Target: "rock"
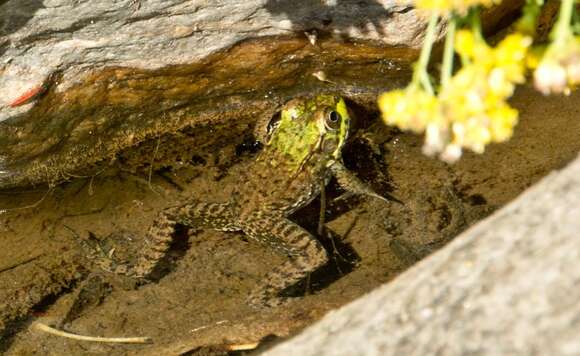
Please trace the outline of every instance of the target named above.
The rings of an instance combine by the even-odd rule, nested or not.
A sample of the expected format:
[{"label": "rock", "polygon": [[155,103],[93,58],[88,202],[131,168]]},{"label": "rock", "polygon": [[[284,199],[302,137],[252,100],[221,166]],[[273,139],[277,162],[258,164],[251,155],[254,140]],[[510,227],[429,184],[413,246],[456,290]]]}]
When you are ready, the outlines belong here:
[{"label": "rock", "polygon": [[[323,91],[337,92],[372,107],[377,92],[404,85],[408,77],[410,64],[416,57],[425,26],[424,16],[406,3],[379,0],[351,1],[230,0],[226,1],[176,0],[104,0],[99,2],[75,0],[2,0],[0,4],[0,172],[0,188],[30,184],[46,183],[52,185],[68,178],[70,174],[95,163],[113,159],[118,151],[152,137],[193,125],[215,127],[213,137],[226,132],[240,134],[247,131],[259,117],[271,115],[278,105],[291,97]],[[504,1],[502,5],[489,11],[486,17],[492,31],[512,16],[524,1]],[[232,122],[240,120],[247,125],[232,129]],[[212,141],[210,134],[198,138],[197,142]],[[439,36],[443,33],[445,26],[443,21],[439,26]]]},{"label": "rock", "polygon": [[270,356],[295,354],[304,355],[425,355],[430,354],[469,355],[580,355],[580,289],[577,282],[580,277],[580,270],[577,266],[580,255],[579,231],[580,225],[580,156],[561,172],[552,173],[511,203],[459,236],[443,249],[422,261],[389,284],[382,287],[328,315],[319,322],[292,339],[265,353]]}]

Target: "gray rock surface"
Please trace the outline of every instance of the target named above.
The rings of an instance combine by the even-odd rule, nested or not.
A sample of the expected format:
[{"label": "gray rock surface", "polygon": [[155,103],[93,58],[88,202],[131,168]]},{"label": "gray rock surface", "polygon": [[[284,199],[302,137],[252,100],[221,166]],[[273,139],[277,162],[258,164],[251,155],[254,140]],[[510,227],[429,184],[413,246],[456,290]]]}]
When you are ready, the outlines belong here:
[{"label": "gray rock surface", "polygon": [[[333,64],[347,87],[372,88],[366,77],[377,78],[376,69],[399,69],[390,59],[415,53],[412,47],[420,44],[425,23],[422,18],[407,5],[379,0],[320,2],[276,0],[225,1],[183,0],[1,0],[0,6],[0,188],[41,183],[56,184],[85,166],[110,159],[120,150],[162,133],[175,131],[192,124],[223,125],[229,121],[243,117],[250,121],[290,97],[328,88],[328,83],[316,79],[311,74]],[[371,52],[348,43],[352,40],[374,42]],[[306,31],[326,37],[312,45],[305,35]],[[345,85],[331,75],[331,81],[336,84],[335,92],[344,91]],[[406,50],[396,50],[389,55],[383,48],[405,46]],[[365,76],[359,65],[373,63]],[[349,75],[344,67],[350,67],[353,74]]]},{"label": "gray rock surface", "polygon": [[450,245],[424,260],[391,283],[344,307],[329,314],[319,322],[292,339],[264,354],[269,356],[282,355],[574,355],[580,354],[580,193],[580,157],[561,171],[552,173],[505,207],[456,238]]},{"label": "gray rock surface", "polygon": [[168,0],[164,1],[146,0],[44,0],[9,0],[0,5],[0,93],[0,122],[18,113],[26,111],[27,107],[9,108],[9,104],[29,89],[42,84],[46,77],[57,69],[65,69],[66,75],[61,90],[66,89],[80,73],[88,68],[118,66],[152,69],[198,61],[211,54],[244,40],[261,37],[289,35],[315,29],[328,31],[334,35],[363,40],[375,40],[384,45],[414,47],[421,43],[424,23],[415,11],[411,11],[408,4],[401,4],[392,0],[347,1],[323,2],[271,0],[214,1],[196,0]]},{"label": "gray rock surface", "polygon": [[[409,1],[379,0],[242,0],[0,0],[0,188],[41,184],[55,185],[74,175],[93,174],[81,171],[114,160],[118,152],[152,138],[196,125],[231,127],[244,120],[248,128],[262,117],[270,117],[277,106],[293,97],[321,92],[339,93],[360,104],[375,107],[376,94],[386,89],[403,86],[408,82],[410,64],[415,60],[425,27],[425,15],[411,7]],[[522,4],[523,0],[511,0],[489,10],[483,17],[491,33],[509,22]],[[437,30],[440,37],[446,28],[442,20]],[[203,136],[197,142],[211,142]],[[237,136],[248,134],[239,130]]]}]

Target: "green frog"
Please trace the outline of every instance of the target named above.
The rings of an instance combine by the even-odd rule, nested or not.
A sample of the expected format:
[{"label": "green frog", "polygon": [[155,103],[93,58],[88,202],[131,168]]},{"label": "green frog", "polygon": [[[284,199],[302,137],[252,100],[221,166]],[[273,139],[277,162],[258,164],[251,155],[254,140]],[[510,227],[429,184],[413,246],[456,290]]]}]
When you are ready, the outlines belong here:
[{"label": "green frog", "polygon": [[196,228],[211,228],[223,231],[241,231],[251,238],[289,258],[286,262],[276,267],[265,276],[264,282],[255,289],[248,299],[250,305],[258,307],[270,307],[282,304],[289,299],[278,296],[281,291],[295,284],[328,261],[327,253],[321,244],[312,234],[290,220],[288,216],[313,200],[334,174],[340,186],[351,192],[384,199],[375,193],[348,171],[342,164],[341,151],[347,139],[351,119],[345,102],[341,97],[330,95],[319,95],[313,98],[294,99],[284,106],[278,120],[270,123],[265,146],[247,171],[240,178],[240,183],[228,202],[219,203],[207,202],[189,202],[183,205],[166,209],[159,214],[146,235],[145,250],[132,271],[133,277],[146,278],[168,249],[175,226],[179,224]]}]

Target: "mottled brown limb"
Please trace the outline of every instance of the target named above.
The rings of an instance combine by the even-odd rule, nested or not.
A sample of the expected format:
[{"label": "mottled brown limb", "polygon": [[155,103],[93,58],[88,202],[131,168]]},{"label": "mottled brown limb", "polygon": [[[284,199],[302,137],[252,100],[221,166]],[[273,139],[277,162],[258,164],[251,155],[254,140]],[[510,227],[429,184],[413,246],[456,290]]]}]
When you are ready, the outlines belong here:
[{"label": "mottled brown limb", "polygon": [[[288,256],[289,260],[278,266],[264,276],[264,282],[254,290],[248,299],[248,303],[255,307],[271,307],[279,305],[285,302],[287,298],[278,297],[280,292],[302,280],[311,272],[316,270],[328,261],[328,255],[324,248],[316,238],[303,228],[291,221],[283,217],[269,217],[266,221],[262,215],[258,219],[242,222],[242,229],[249,236],[273,248],[280,253]],[[268,224],[262,224],[268,220]]]},{"label": "mottled brown limb", "polygon": [[237,231],[239,229],[235,223],[236,220],[229,204],[195,202],[163,210],[154,221],[146,235],[142,252],[138,262],[133,270],[130,274],[137,278],[146,278],[153,270],[161,258],[163,258],[170,246],[175,228],[178,223],[195,229],[202,228],[211,228],[224,231]]},{"label": "mottled brown limb", "polygon": [[350,193],[369,196],[375,198],[388,202],[390,200],[395,201],[401,204],[403,203],[394,197],[393,198],[390,194],[387,198],[380,195],[375,192],[351,172],[346,169],[341,163],[336,162],[329,167],[331,171],[336,178],[339,185]]}]

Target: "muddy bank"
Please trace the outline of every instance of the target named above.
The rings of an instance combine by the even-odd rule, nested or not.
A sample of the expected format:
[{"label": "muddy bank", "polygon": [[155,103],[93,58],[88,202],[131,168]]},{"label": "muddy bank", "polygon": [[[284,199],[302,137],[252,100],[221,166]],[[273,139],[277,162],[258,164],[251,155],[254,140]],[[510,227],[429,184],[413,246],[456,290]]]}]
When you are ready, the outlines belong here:
[{"label": "muddy bank", "polygon": [[[504,144],[491,146],[484,156],[466,155],[457,165],[449,166],[421,155],[422,138],[384,127],[377,119],[377,113],[360,109],[356,130],[344,151],[345,165],[379,192],[394,194],[404,205],[357,198],[333,202],[328,209],[328,227],[332,234],[320,238],[333,256],[327,266],[311,276],[310,282],[293,291],[296,296],[306,295],[290,306],[257,313],[242,302],[266,271],[283,260],[272,252],[246,239],[241,234],[210,231],[180,233],[168,259],[163,262],[158,274],[158,281],[135,290],[115,280],[104,279],[83,308],[70,309],[79,285],[90,273],[98,271],[80,248],[83,242],[97,243],[105,253],[113,253],[119,258],[131,260],[139,248],[140,240],[158,210],[192,197],[213,201],[226,201],[239,175],[260,148],[252,138],[253,127],[241,127],[242,136],[223,143],[219,155],[190,149],[197,136],[207,137],[210,128],[185,129],[178,133],[151,140],[121,153],[114,162],[89,177],[77,177],[69,182],[52,188],[38,187],[32,191],[1,191],[0,196],[0,228],[3,248],[0,254],[0,290],[11,298],[10,307],[1,311],[3,325],[8,325],[1,334],[0,350],[9,354],[90,354],[130,354],[147,350],[152,353],[191,350],[201,347],[258,341],[269,335],[284,337],[299,330],[332,309],[349,301],[394,278],[417,260],[444,244],[467,227],[512,199],[551,170],[560,168],[580,151],[579,96],[544,98],[527,88],[521,88],[512,103],[521,110],[521,121],[512,140]],[[117,346],[76,342],[28,330],[28,324],[34,320],[41,320],[77,333],[105,336],[151,336],[155,343],[147,346]],[[315,234],[319,206],[315,202],[292,218]],[[339,197],[341,191],[332,181],[328,188],[329,200]],[[20,290],[35,290],[34,299]]]}]

